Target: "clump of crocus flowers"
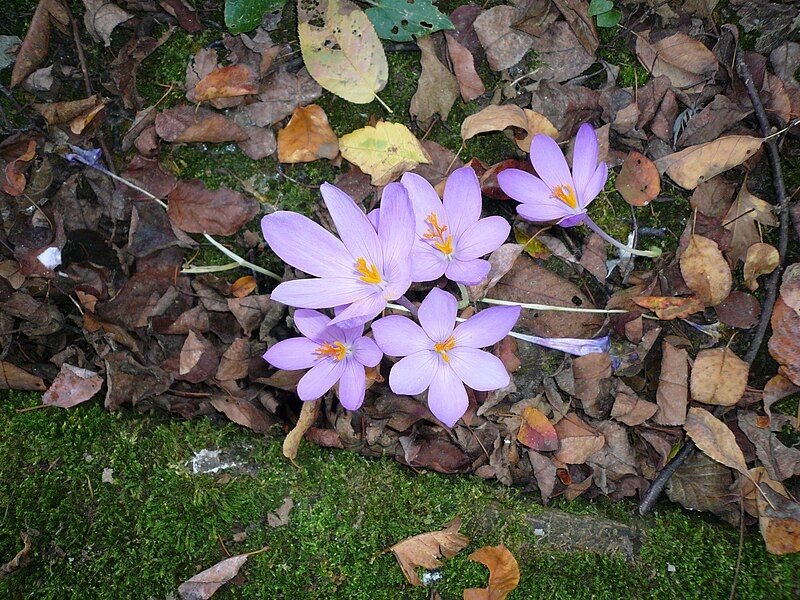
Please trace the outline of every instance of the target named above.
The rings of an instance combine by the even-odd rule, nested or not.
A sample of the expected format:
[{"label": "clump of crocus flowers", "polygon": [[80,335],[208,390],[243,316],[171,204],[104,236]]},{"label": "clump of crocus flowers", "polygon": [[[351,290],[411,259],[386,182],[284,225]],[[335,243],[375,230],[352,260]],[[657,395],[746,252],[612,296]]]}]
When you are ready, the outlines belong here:
[{"label": "clump of crocus flowers", "polygon": [[[400,358],[390,368],[388,383],[394,393],[417,396],[427,393],[428,409],[446,426],[451,427],[468,411],[468,387],[479,392],[505,388],[511,379],[501,360],[485,350],[510,334],[531,342],[579,354],[607,349],[608,337],[595,340],[544,339],[511,332],[520,315],[521,305],[495,306],[481,311],[467,319],[458,319],[458,301],[453,294],[434,286],[417,307],[404,296],[413,283],[451,280],[464,293],[464,286],[481,284],[492,267],[484,257],[502,245],[510,234],[510,224],[499,216],[481,218],[482,200],[479,180],[470,166],[454,170],[445,184],[442,200],[428,181],[410,172],[384,188],[379,209],[367,214],[343,191],[326,182],[320,191],[339,237],[297,212],[279,211],[262,218],[262,229],[268,245],[283,261],[310,276],[279,283],[271,299],[297,308],[293,319],[302,336],[276,342],[263,357],[275,367],[289,370],[307,369],[296,389],[302,401],[316,400],[335,387],[343,407],[356,411],[365,399],[366,369],[377,367],[385,356]],[[503,170],[497,178],[504,193],[521,203],[517,208],[520,217],[535,222],[554,222],[564,228],[584,224],[626,252],[654,257],[657,253],[631,249],[603,233],[587,214],[587,206],[602,190],[609,174],[606,164],[598,161],[598,142],[592,126],[584,124],[577,134],[571,171],[559,146],[549,136],[537,135],[531,144],[531,161],[537,175],[514,169]],[[397,314],[378,317],[387,310],[406,310],[413,317]],[[335,309],[332,318],[315,309]],[[369,322],[373,338],[363,332]]]}]

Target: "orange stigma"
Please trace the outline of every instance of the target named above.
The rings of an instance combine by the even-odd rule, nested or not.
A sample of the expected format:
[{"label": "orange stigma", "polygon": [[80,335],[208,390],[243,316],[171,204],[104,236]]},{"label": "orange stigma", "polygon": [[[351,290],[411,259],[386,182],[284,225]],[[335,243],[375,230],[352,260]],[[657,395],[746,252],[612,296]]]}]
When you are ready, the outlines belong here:
[{"label": "orange stigma", "polygon": [[442,357],[445,362],[449,362],[449,357],[447,352],[453,349],[456,343],[453,335],[449,339],[444,342],[438,343],[434,346],[435,351],[439,353]]},{"label": "orange stigma", "polygon": [[316,349],[315,354],[322,358],[327,357],[335,358],[336,361],[341,361],[346,357],[347,349],[343,343],[337,341],[332,344],[330,343],[326,343]]},{"label": "orange stigma", "polygon": [[447,256],[453,253],[453,243],[452,236],[446,233],[449,228],[445,225],[439,225],[436,213],[430,213],[425,222],[429,225],[429,230],[422,237],[433,242],[434,247]]},{"label": "orange stigma", "polygon": [[568,184],[555,187],[553,191],[553,197],[563,202],[574,209],[577,208],[577,201],[573,187]]},{"label": "orange stigma", "polygon": [[356,269],[361,275],[360,279],[366,283],[378,285],[382,282],[382,278],[375,264],[370,262],[369,267],[364,257],[359,257],[356,264]]}]

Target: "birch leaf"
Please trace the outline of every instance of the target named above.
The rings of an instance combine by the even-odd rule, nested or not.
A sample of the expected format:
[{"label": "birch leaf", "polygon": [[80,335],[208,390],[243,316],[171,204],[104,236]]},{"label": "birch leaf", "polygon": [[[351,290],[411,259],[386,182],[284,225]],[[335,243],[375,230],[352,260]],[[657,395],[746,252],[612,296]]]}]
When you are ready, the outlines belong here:
[{"label": "birch leaf", "polygon": [[711,178],[740,164],[753,155],[761,146],[763,142],[762,138],[740,135],[730,135],[702,144],[691,146],[681,151],[663,157],[654,162],[660,173],[665,173],[676,183],[683,188],[691,190]]},{"label": "birch leaf", "polygon": [[736,441],[734,434],[723,422],[704,409],[698,407],[694,407],[689,410],[684,427],[687,433],[701,451],[714,460],[747,476],[749,474],[744,456]]}]

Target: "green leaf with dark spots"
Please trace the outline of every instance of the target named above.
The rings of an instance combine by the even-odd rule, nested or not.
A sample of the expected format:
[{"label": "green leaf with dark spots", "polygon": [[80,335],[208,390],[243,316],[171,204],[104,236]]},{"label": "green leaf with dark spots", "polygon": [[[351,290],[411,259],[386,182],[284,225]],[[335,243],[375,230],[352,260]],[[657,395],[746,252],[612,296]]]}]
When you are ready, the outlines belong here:
[{"label": "green leaf with dark spots", "polygon": [[617,26],[620,22],[622,16],[621,11],[617,9],[614,9],[597,15],[597,26],[605,28],[612,28]]},{"label": "green leaf with dark spots", "polygon": [[401,42],[411,41],[415,38],[423,37],[443,29],[454,29],[453,25],[449,18],[443,14],[428,0],[365,0],[374,6],[365,11],[376,30],[380,38]]},{"label": "green leaf with dark spots", "polygon": [[233,34],[237,34],[251,31],[259,26],[265,14],[280,9],[286,0],[226,0],[224,13],[225,23],[229,31]]}]

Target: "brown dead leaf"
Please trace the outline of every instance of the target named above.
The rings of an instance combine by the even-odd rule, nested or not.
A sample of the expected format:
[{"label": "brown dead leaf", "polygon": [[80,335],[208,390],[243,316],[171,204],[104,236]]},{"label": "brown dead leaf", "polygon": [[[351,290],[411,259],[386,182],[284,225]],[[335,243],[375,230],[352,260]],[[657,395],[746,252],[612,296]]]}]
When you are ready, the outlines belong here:
[{"label": "brown dead leaf", "polygon": [[502,131],[509,127],[514,127],[527,132],[528,119],[524,110],[515,104],[507,104],[505,105],[490,105],[478,112],[467,117],[461,125],[461,136],[465,141],[480,133],[492,131]]},{"label": "brown dead leaf", "polygon": [[658,405],[641,399],[636,392],[619,380],[617,386],[617,390],[614,403],[610,416],[615,419],[627,425],[632,426],[639,425],[654,416],[658,409]]},{"label": "brown dead leaf", "polygon": [[735,200],[730,207],[723,220],[724,227],[732,233],[731,240],[727,254],[731,265],[735,265],[740,260],[745,260],[748,249],[755,244],[761,242],[761,234],[758,224],[769,226],[777,226],[778,222],[773,210],[773,206],[762,199],[755,196],[749,192],[745,183],[740,189]]},{"label": "brown dead leaf", "polygon": [[782,280],[780,288],[780,297],[787,306],[796,310],[800,310],[800,263],[793,263],[786,268],[782,276]]},{"label": "brown dead leaf", "polygon": [[499,546],[486,546],[470,554],[469,559],[484,564],[489,570],[489,583],[487,588],[475,588],[465,589],[463,595],[464,600],[505,600],[510,592],[518,587],[520,579],[520,570],[514,555],[501,543]]},{"label": "brown dead leaf", "polygon": [[30,535],[24,531],[19,533],[23,543],[23,548],[8,562],[0,566],[0,580],[28,564],[31,560],[32,541]]},{"label": "brown dead leaf", "polygon": [[752,295],[735,289],[723,302],[714,306],[717,316],[721,322],[732,327],[747,329],[753,326],[757,323],[761,310],[760,302]]},{"label": "brown dead leaf", "polygon": [[178,592],[182,600],[207,600],[223,585],[235,577],[249,557],[264,550],[254,552],[233,556],[225,559],[192,577],[179,586]]},{"label": "brown dead leaf", "polygon": [[659,319],[664,320],[672,320],[678,318],[684,318],[689,315],[703,310],[705,306],[696,296],[678,297],[650,296],[642,296],[632,298],[633,302],[637,305],[650,310],[654,312]]},{"label": "brown dead leaf", "polygon": [[768,427],[760,426],[759,421],[764,418],[751,411],[744,411],[739,414],[738,425],[755,447],[758,459],[772,478],[778,481],[784,481],[796,475],[800,475],[800,449],[784,445],[773,431]]},{"label": "brown dead leaf", "polygon": [[769,340],[768,346],[771,356],[781,365],[780,373],[789,379],[796,385],[800,385],[800,315],[797,310],[790,308],[781,298],[777,299],[771,319],[772,335]]},{"label": "brown dead leaf", "polygon": [[194,96],[197,102],[201,102],[219,98],[235,97],[258,93],[258,83],[252,70],[247,65],[231,65],[215,69],[199,81],[194,88]]},{"label": "brown dead leaf", "polygon": [[667,342],[663,342],[661,368],[656,396],[658,410],[654,417],[654,421],[661,425],[681,425],[685,422],[688,400],[688,354],[686,350],[676,348]]},{"label": "brown dead leaf", "polygon": [[24,193],[27,182],[26,178],[22,171],[31,160],[35,157],[36,145],[36,141],[32,139],[26,141],[21,140],[17,148],[16,156],[8,158],[0,180],[2,183],[2,191],[12,196],[18,197]]},{"label": "brown dead leaf", "polygon": [[716,242],[699,235],[692,235],[687,248],[680,257],[680,269],[687,286],[695,292],[700,300],[711,306],[721,303],[729,294],[732,287],[732,277],[730,268],[724,258]]},{"label": "brown dead leaf", "polygon": [[759,276],[770,273],[778,266],[780,260],[778,250],[773,246],[769,244],[759,242],[749,247],[745,259],[743,270],[744,282],[751,291],[755,291],[759,286],[757,279]]},{"label": "brown dead leaf", "polygon": [[593,18],[589,14],[589,3],[585,0],[553,0],[553,4],[555,4],[566,20],[585,49],[587,53],[593,56],[599,47],[600,42]]},{"label": "brown dead leaf", "polygon": [[761,494],[757,494],[756,499],[759,515],[759,528],[765,543],[766,550],[772,554],[781,555],[800,552],[800,503],[777,491],[770,484],[761,486],[769,499],[769,503]]},{"label": "brown dead leaf", "polygon": [[487,59],[491,68],[496,71],[506,69],[517,64],[531,48],[534,37],[511,27],[519,20],[518,8],[511,6],[504,5],[494,7],[485,11],[476,18],[474,24],[474,29],[482,46],[485,50]]},{"label": "brown dead leaf", "polygon": [[132,18],[134,16],[108,0],[83,0],[85,8],[84,21],[87,30],[96,41],[103,41],[107,49],[111,44],[111,33],[118,25]]},{"label": "brown dead leaf", "polygon": [[718,66],[716,57],[705,45],[683,33],[676,33],[650,44],[650,31],[645,31],[636,35],[636,55],[643,66],[655,77],[662,75],[669,77],[673,86],[689,93],[701,91],[705,84],[713,78]]},{"label": "brown dead leaf", "polygon": [[522,416],[522,420],[519,431],[517,435],[517,440],[524,445],[536,451],[556,451],[559,447],[558,437],[552,424],[542,412],[532,406],[528,406],[523,411]]},{"label": "brown dead leaf", "polygon": [[179,105],[156,114],[155,125],[157,135],[168,142],[181,143],[206,142],[217,143],[229,141],[243,141],[248,139],[248,134],[237,124],[221,114],[202,107],[196,107],[185,105]]},{"label": "brown dead leaf", "polygon": [[615,187],[627,202],[633,206],[644,206],[656,198],[660,192],[661,186],[659,173],[654,163],[639,152],[631,151],[625,161],[620,172],[615,181]]},{"label": "brown dead leaf", "polygon": [[198,332],[191,330],[181,350],[178,371],[175,378],[193,383],[198,383],[206,380],[216,373],[219,363],[219,359],[216,352],[210,342]]},{"label": "brown dead leaf", "polygon": [[191,233],[203,233],[226,236],[234,234],[257,214],[260,205],[257,200],[226,188],[213,190],[206,188],[202,180],[180,180],[169,196],[168,217],[180,230]]},{"label": "brown dead leaf", "polygon": [[722,219],[729,209],[736,189],[735,184],[727,180],[722,175],[711,179],[697,186],[694,191],[690,200],[692,208],[709,217]]},{"label": "brown dead leaf", "polygon": [[299,445],[305,433],[314,423],[319,413],[321,400],[312,400],[303,402],[299,418],[293,429],[287,435],[283,443],[282,450],[284,456],[294,463],[299,447]]},{"label": "brown dead leaf", "polygon": [[58,24],[63,30],[69,25],[69,17],[67,11],[59,0],[40,0],[33,15],[25,38],[20,46],[12,72],[10,84],[12,88],[20,84],[25,78],[39,67],[48,55],[52,21]]},{"label": "brown dead leaf", "polygon": [[251,294],[257,288],[257,283],[254,277],[249,275],[238,278],[231,286],[231,293],[237,298],[242,298]]},{"label": "brown dead leaf", "polygon": [[737,403],[743,395],[746,387],[749,370],[749,366],[737,356],[728,348],[714,348],[700,351],[695,359],[691,375],[691,395],[694,400],[707,404],[731,406]]},{"label": "brown dead leaf", "polygon": [[696,453],[685,461],[675,472],[668,482],[665,490],[670,500],[680,504],[685,508],[691,510],[712,512],[724,518],[733,524],[738,524],[738,510],[735,496],[729,489],[734,480],[731,471],[725,466],[713,460],[701,452]]},{"label": "brown dead leaf", "polygon": [[572,362],[572,367],[574,382],[573,395],[581,401],[584,412],[592,418],[601,418],[606,415],[607,406],[603,406],[609,394],[611,386],[612,363],[610,355],[606,353],[596,352],[575,357]]},{"label": "brown dead leaf", "polygon": [[220,360],[219,366],[215,375],[216,379],[222,381],[231,381],[244,378],[248,373],[250,361],[254,356],[253,349],[249,340],[244,338],[236,338],[227,348],[224,352]]},{"label": "brown dead leaf", "polygon": [[329,123],[327,116],[322,108],[315,104],[304,107],[298,107],[294,112],[289,122],[285,128],[279,130],[277,140],[278,159],[281,163],[294,163],[311,162],[323,157],[332,161],[339,153],[339,141]]},{"label": "brown dead leaf", "polygon": [[4,361],[0,361],[0,389],[9,389],[44,392],[47,388],[41,377],[31,374],[9,362]]},{"label": "brown dead leaf", "polygon": [[456,36],[448,32],[445,32],[448,53],[463,101],[469,102],[479,97],[486,91],[485,86],[476,71],[474,62],[474,58],[471,52],[457,40]]},{"label": "brown dead leaf", "polygon": [[266,433],[273,422],[269,420],[266,413],[248,400],[230,397],[215,397],[211,399],[211,404],[215,409],[224,414],[232,421],[238,424],[248,428],[257,433]]},{"label": "brown dead leaf", "polygon": [[90,399],[101,389],[104,380],[96,373],[90,370],[63,363],[59,372],[51,385],[42,397],[42,404],[64,408],[70,408]]},{"label": "brown dead leaf", "polygon": [[748,470],[744,456],[736,441],[734,434],[723,422],[704,409],[697,407],[692,407],[689,411],[684,426],[687,434],[695,443],[700,450],[714,460],[747,476]]},{"label": "brown dead leaf", "polygon": [[548,27],[541,35],[534,37],[531,47],[536,53],[540,63],[531,76],[537,80],[550,80],[558,82],[563,82],[578,76],[595,62],[594,52],[588,52],[568,24],[564,22],[558,21]]},{"label": "brown dead leaf", "polygon": [[417,89],[410,102],[409,111],[412,117],[422,124],[428,123],[435,113],[445,122],[459,93],[459,84],[455,76],[438,59],[434,42],[432,37],[428,36],[417,39],[417,45],[421,52],[421,72]]},{"label": "brown dead leaf", "polygon": [[747,110],[742,109],[739,104],[721,94],[714,97],[713,101],[707,105],[697,114],[689,120],[683,132],[678,139],[678,146],[682,147],[705,143],[719,138],[722,133],[743,119],[753,111],[749,109]]},{"label": "brown dead leaf", "polygon": [[593,454],[601,449],[605,443],[605,439],[602,434],[579,418],[576,414],[571,412],[566,415],[554,425],[561,446],[559,451],[552,457],[556,460],[569,464],[582,464]]},{"label": "brown dead leaf", "polygon": [[518,147],[526,153],[530,151],[530,147],[534,136],[541,134],[546,135],[557,141],[559,135],[556,129],[547,117],[529,109],[524,109],[527,122],[525,129],[528,134],[523,138],[516,138],[515,141]]},{"label": "brown dead leaf", "polygon": [[763,142],[762,138],[743,135],[730,135],[702,144],[691,146],[681,151],[663,157],[654,162],[660,173],[666,173],[672,180],[683,188],[691,190],[715,176],[741,164],[759,150]]},{"label": "brown dead leaf", "polygon": [[53,125],[66,123],[95,108],[98,104],[99,99],[97,94],[84,99],[43,104],[34,104],[35,110],[44,117],[48,124]]},{"label": "brown dead leaf", "polygon": [[408,582],[415,586],[422,585],[416,573],[416,568],[435,569],[442,566],[441,558],[451,558],[468,545],[470,539],[458,532],[461,525],[461,519],[457,517],[447,524],[443,530],[420,534],[406,539],[394,545],[389,548],[394,554]]}]

